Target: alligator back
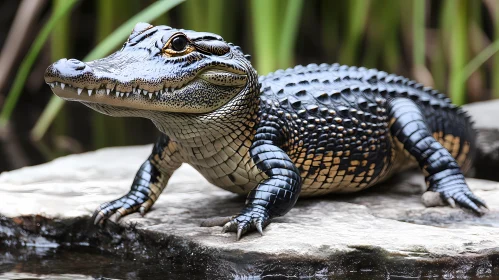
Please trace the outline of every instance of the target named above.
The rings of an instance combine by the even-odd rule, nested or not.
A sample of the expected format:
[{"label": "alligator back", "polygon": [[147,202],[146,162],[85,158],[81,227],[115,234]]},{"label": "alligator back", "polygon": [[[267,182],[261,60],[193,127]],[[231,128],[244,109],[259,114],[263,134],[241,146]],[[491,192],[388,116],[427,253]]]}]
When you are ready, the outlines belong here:
[{"label": "alligator back", "polygon": [[301,195],[312,196],[333,192],[352,192],[367,188],[378,182],[386,179],[394,172],[415,166],[415,162],[396,139],[391,136],[390,129],[391,120],[387,111],[387,103],[391,98],[403,97],[411,99],[421,108],[433,136],[456,158],[462,169],[466,171],[470,167],[475,149],[474,132],[468,115],[460,108],[452,104],[444,94],[403,77],[372,69],[323,64],[319,65],[312,64],[307,66],[297,66],[291,69],[281,70],[259,78],[262,85],[262,114],[267,110],[276,110],[285,140],[281,145],[301,172],[303,183]]}]

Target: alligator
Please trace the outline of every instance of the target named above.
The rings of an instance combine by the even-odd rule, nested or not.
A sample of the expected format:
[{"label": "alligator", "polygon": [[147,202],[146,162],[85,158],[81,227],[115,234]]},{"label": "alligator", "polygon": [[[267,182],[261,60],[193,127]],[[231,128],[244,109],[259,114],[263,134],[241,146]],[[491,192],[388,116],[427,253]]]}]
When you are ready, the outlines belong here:
[{"label": "alligator", "polygon": [[66,100],[79,102],[103,114],[118,117],[140,117],[150,119],[162,134],[153,147],[152,152],[137,172],[129,192],[120,198],[100,205],[93,215],[94,224],[102,225],[106,220],[115,221],[135,211],[145,215],[159,197],[173,173],[183,163],[189,163],[211,183],[228,191],[248,196],[242,211],[221,224],[223,232],[236,232],[237,240],[247,232],[256,230],[261,234],[272,218],[286,214],[295,204],[299,196],[319,196],[331,193],[360,191],[387,179],[395,173],[418,166],[424,172],[428,191],[437,193],[443,202],[452,206],[459,206],[480,215],[486,212],[486,204],[468,188],[463,174],[471,166],[475,151],[475,133],[469,115],[440,92],[406,78],[374,69],[333,64],[313,64],[282,70],[260,77],[240,47],[226,42],[216,34],[138,23],[120,50],[106,57],[88,62],[71,59],[61,59],[48,67],[44,77],[54,94]]}]

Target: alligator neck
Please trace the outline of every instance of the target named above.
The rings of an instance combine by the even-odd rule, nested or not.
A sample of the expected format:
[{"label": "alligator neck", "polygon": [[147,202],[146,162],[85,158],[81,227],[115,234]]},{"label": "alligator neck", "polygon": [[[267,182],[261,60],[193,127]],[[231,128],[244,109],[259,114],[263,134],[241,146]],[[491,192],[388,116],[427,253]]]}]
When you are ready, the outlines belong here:
[{"label": "alligator neck", "polygon": [[250,131],[253,135],[253,129],[258,120],[257,115],[260,105],[260,97],[259,84],[257,78],[249,80],[248,85],[243,91],[226,104],[212,112],[201,114],[183,114],[163,112],[153,112],[150,118],[160,131],[185,146],[189,146],[194,147],[208,144],[222,137],[228,136],[229,134]]}]

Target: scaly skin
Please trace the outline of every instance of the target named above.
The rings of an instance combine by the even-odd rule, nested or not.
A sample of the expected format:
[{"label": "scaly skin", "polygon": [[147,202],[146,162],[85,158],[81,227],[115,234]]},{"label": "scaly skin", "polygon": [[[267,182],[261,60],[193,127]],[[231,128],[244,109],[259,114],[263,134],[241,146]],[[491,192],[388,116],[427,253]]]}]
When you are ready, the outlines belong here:
[{"label": "scaly skin", "polygon": [[316,196],[334,192],[355,192],[369,187],[390,177],[393,173],[417,165],[425,172],[428,189],[440,193],[443,200],[470,209],[480,215],[485,203],[471,192],[465,182],[463,173],[471,164],[475,150],[474,132],[469,118],[463,110],[455,106],[442,94],[402,77],[371,69],[325,64],[300,66],[259,77],[239,47],[227,43],[218,35],[139,23],[121,50],[103,59],[85,63],[73,59],[57,61],[46,70],[45,79],[55,94],[67,100],[78,101],[95,110],[108,115],[142,117],[150,119],[162,133],[151,154],[138,171],[129,193],[118,199],[101,205],[95,212],[95,223],[101,223],[108,219],[115,220],[138,210],[143,216],[157,199],[174,171],[183,163],[191,164],[211,183],[227,190],[247,196],[246,204],[242,211],[223,225],[223,231],[236,231],[238,240],[248,230],[262,231],[273,217],[284,215],[292,208],[299,196]]}]

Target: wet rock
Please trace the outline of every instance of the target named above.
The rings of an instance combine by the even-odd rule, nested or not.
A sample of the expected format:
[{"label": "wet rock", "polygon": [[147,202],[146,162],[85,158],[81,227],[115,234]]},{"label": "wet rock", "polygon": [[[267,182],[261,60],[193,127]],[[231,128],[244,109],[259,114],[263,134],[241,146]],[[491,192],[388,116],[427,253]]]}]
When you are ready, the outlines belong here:
[{"label": "wet rock", "polygon": [[497,181],[499,181],[499,172],[497,171],[499,167],[499,100],[489,100],[491,101],[480,102],[469,104],[464,107],[470,114],[475,122],[475,127],[478,133],[477,136],[477,152],[475,164],[472,173],[473,177]]},{"label": "wet rock", "polygon": [[333,195],[318,199],[301,199],[286,216],[275,219],[264,231],[264,237],[252,232],[236,243],[234,233],[221,233],[221,227],[200,227],[209,218],[229,216],[239,212],[245,199],[211,185],[190,166],[184,165],[172,176],[168,187],[150,212],[144,218],[135,213],[122,219],[119,225],[109,225],[101,229],[90,225],[90,215],[99,204],[116,198],[126,193],[137,169],[150,152],[151,146],[104,149],[90,153],[65,157],[43,165],[25,168],[0,175],[0,213],[6,216],[0,220],[0,247],[12,249],[13,240],[22,240],[15,246],[51,242],[70,248],[77,246],[90,246],[122,256],[150,262],[169,263],[174,262],[201,275],[224,277],[239,275],[275,275],[318,276],[336,275],[351,276],[351,272],[382,276],[443,276],[454,277],[499,275],[499,183],[476,179],[468,179],[469,185],[475,193],[487,201],[490,211],[481,218],[460,209],[445,207],[426,208],[420,200],[424,190],[424,179],[417,173],[404,174],[379,186],[360,193],[348,195]]}]

